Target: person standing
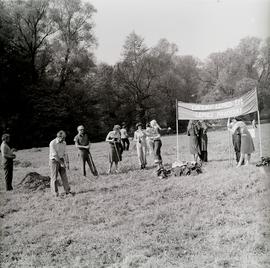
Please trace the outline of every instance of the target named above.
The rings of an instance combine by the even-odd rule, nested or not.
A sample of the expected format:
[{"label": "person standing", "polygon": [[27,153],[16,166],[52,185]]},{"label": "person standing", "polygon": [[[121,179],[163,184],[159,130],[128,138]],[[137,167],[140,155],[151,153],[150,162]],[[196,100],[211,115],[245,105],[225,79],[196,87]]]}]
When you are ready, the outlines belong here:
[{"label": "person standing", "polygon": [[98,173],[92,158],[90,151],[90,141],[87,134],[85,133],[85,129],[83,125],[81,125],[77,127],[78,133],[75,137],[74,139],[75,145],[78,150],[81,164],[82,166],[83,176],[86,176],[86,161],[91,171],[94,176],[98,176]]},{"label": "person standing", "polygon": [[196,120],[190,120],[188,124],[187,130],[187,134],[189,137],[189,146],[190,152],[193,156],[194,157],[194,161],[198,162],[200,159],[201,152],[199,142],[199,131],[200,129],[198,124]]},{"label": "person standing", "polygon": [[201,159],[203,162],[207,162],[208,160],[208,154],[207,150],[208,142],[208,138],[207,133],[208,127],[207,123],[203,120],[200,121],[200,125],[199,136],[200,144],[201,156],[200,154]]},{"label": "person standing", "polygon": [[121,140],[120,126],[119,125],[115,125],[113,129],[113,131],[111,131],[108,133],[105,141],[109,143],[110,147],[109,148],[109,168],[107,172],[109,174],[111,173],[111,169],[114,162],[115,164],[115,172],[118,173],[118,164],[121,160],[122,162],[122,154],[123,150]]},{"label": "person standing", "polygon": [[251,155],[255,150],[253,140],[249,131],[246,125],[245,124],[240,126],[241,140],[241,153],[239,161],[237,165],[237,167],[238,169],[241,165],[243,161],[246,167],[247,166],[248,166],[250,161]]},{"label": "person standing", "polygon": [[71,194],[67,176],[66,172],[66,168],[69,169],[69,161],[68,156],[66,152],[66,144],[65,139],[66,135],[64,131],[62,130],[57,133],[57,137],[49,143],[49,162],[51,175],[51,179],[50,183],[51,191],[54,196],[59,196],[57,182],[58,173],[59,173],[61,178],[62,182],[66,195]]},{"label": "person standing", "polygon": [[129,137],[127,131],[126,125],[123,122],[122,128],[120,130],[121,135],[121,139],[123,150],[127,150],[128,152],[130,143],[128,138]]},{"label": "person standing", "polygon": [[235,118],[232,119],[232,122],[230,122],[230,118],[229,118],[227,123],[227,127],[228,129],[232,134],[232,141],[235,153],[236,159],[236,164],[240,163],[239,162],[241,153],[240,154],[241,148],[241,135],[239,123],[236,122],[242,122],[240,121],[239,121]]},{"label": "person standing", "polygon": [[146,133],[153,144],[154,163],[159,166],[158,167],[158,168],[162,168],[163,166],[161,154],[161,150],[162,144],[160,130],[161,132],[161,129],[156,120],[152,120],[151,122],[150,120],[150,128]]},{"label": "person standing", "polygon": [[143,169],[145,168],[147,163],[146,158],[146,152],[147,148],[146,139],[146,135],[144,131],[142,129],[142,123],[137,123],[136,126],[137,129],[134,134],[134,140],[136,143],[137,153],[139,162],[141,169]]},{"label": "person standing", "polygon": [[13,159],[17,158],[16,157],[16,155],[14,153],[15,149],[10,149],[9,145],[8,144],[10,141],[10,135],[8,134],[3,134],[2,136],[1,151],[2,157],[2,161],[4,172],[6,188],[7,191],[12,191],[13,189],[12,185],[13,175]]}]

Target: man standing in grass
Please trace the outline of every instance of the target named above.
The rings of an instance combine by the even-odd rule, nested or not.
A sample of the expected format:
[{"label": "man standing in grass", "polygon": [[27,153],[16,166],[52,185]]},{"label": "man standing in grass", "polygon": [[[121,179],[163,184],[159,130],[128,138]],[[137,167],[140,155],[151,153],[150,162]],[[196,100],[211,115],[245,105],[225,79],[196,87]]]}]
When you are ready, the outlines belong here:
[{"label": "man standing in grass", "polygon": [[83,176],[86,176],[86,167],[85,169],[86,161],[91,171],[94,176],[98,176],[98,173],[93,161],[92,157],[90,153],[90,141],[87,134],[86,135],[84,127],[85,126],[81,125],[77,127],[78,133],[75,137],[74,140],[76,148],[78,148],[80,160],[82,166]]},{"label": "man standing in grass", "polygon": [[121,135],[121,139],[123,150],[127,150],[128,152],[129,148],[130,142],[129,142],[127,130],[125,123],[123,121],[122,128],[120,130]]},{"label": "man standing in grass", "polygon": [[13,159],[16,157],[14,153],[14,149],[10,149],[9,145],[8,144],[10,140],[10,135],[8,134],[3,134],[2,137],[1,151],[2,157],[2,162],[5,176],[6,188],[7,191],[12,191],[13,189],[12,185],[13,173]]},{"label": "man standing in grass", "polygon": [[59,172],[62,182],[66,195],[71,194],[70,189],[66,172],[66,168],[69,169],[69,161],[68,156],[66,152],[66,144],[65,139],[66,135],[64,131],[62,130],[57,133],[57,137],[49,143],[49,161],[51,174],[51,178],[50,185],[52,193],[55,197],[59,196],[57,184],[57,178]]}]

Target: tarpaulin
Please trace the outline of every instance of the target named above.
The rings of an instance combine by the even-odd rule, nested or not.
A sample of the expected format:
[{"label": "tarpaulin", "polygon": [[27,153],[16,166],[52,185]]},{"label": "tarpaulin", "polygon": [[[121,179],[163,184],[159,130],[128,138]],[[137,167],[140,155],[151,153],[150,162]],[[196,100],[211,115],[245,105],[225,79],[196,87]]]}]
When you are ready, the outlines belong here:
[{"label": "tarpaulin", "polygon": [[228,101],[209,104],[205,104],[187,103],[179,101],[177,102],[178,106],[178,120],[188,120],[211,119],[219,119],[239,116],[258,111],[257,92],[255,88],[242,96]]}]

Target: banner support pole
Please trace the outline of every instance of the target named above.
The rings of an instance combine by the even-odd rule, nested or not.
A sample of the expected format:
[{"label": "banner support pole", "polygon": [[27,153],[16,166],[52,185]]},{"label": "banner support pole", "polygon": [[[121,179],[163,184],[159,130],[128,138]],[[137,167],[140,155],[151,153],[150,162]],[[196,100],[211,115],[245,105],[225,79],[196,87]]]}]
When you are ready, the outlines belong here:
[{"label": "banner support pole", "polygon": [[232,163],[231,158],[231,152],[230,139],[230,135],[231,137],[229,130],[227,130],[228,134],[228,140],[229,154],[229,166],[230,168]]},{"label": "banner support pole", "polygon": [[176,132],[177,146],[177,151],[176,149],[177,157],[177,161],[179,161],[179,146],[178,131],[178,102],[176,98]]},{"label": "banner support pole", "polygon": [[261,159],[263,155],[262,154],[262,142],[261,131],[260,116],[259,108],[258,97],[258,92],[256,87],[256,94],[257,104],[257,108],[258,124],[259,140],[259,147],[260,153],[260,157]]}]

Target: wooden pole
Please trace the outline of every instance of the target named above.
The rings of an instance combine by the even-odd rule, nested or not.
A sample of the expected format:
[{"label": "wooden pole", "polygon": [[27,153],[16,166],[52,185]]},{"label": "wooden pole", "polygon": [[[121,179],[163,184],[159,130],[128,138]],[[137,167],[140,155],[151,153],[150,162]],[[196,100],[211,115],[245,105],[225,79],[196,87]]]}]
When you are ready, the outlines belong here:
[{"label": "wooden pole", "polygon": [[259,147],[260,153],[260,157],[261,159],[263,155],[262,154],[262,144],[261,129],[260,118],[260,114],[258,104],[258,94],[257,89],[256,87],[256,91],[257,105],[257,110],[258,120],[258,124],[259,140]]},{"label": "wooden pole", "polygon": [[229,129],[228,131],[228,140],[229,154],[229,167],[231,167],[231,150],[230,141],[230,137],[231,135]]},{"label": "wooden pole", "polygon": [[176,98],[176,132],[177,146],[177,161],[179,161],[179,146],[178,131],[178,102]]},{"label": "wooden pole", "polygon": [[260,157],[261,159],[263,155],[262,152],[262,142],[261,131],[260,116],[259,109],[257,110],[258,118],[258,125],[259,139],[259,145],[260,153]]}]

